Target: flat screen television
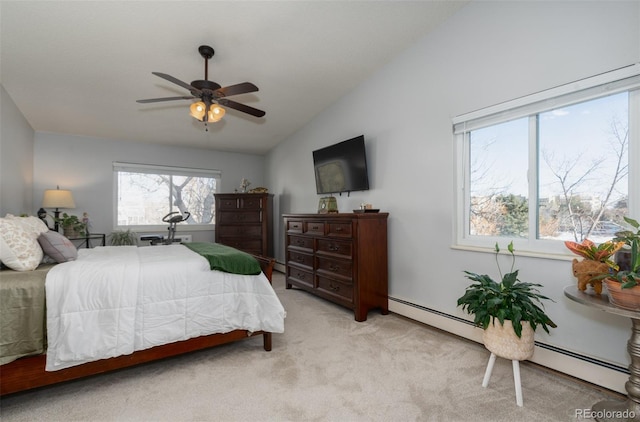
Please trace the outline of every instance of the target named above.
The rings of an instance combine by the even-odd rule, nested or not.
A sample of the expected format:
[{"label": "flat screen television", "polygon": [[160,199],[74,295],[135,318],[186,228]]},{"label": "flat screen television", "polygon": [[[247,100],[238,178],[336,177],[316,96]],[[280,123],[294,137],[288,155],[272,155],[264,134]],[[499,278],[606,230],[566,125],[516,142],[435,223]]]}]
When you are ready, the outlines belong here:
[{"label": "flat screen television", "polygon": [[369,190],[369,185],[366,155],[364,139],[364,134],[354,138],[320,149],[313,151],[313,155],[317,194],[327,194],[347,192]]}]

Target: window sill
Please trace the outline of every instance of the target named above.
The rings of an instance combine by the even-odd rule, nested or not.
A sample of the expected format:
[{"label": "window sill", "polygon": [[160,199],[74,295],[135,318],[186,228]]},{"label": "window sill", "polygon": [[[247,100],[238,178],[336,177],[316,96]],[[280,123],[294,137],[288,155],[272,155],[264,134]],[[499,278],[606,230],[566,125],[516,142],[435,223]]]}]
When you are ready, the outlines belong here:
[{"label": "window sill", "polygon": [[[577,257],[576,255],[559,253],[543,252],[537,251],[515,250],[513,255],[518,256],[549,260],[570,261]],[[488,253],[494,254],[496,250],[492,247],[485,247],[466,245],[451,245],[450,248],[454,250],[460,250],[469,252]],[[501,249],[501,253],[506,252],[506,247]]]}]

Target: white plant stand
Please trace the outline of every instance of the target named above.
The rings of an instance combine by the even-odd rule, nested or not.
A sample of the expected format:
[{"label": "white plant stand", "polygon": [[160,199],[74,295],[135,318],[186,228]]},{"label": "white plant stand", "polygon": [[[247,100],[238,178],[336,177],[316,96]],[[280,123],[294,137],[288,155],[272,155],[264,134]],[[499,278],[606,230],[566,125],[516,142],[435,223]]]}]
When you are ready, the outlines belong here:
[{"label": "white plant stand", "polygon": [[[519,365],[519,360],[512,360],[514,383],[515,387],[516,399],[516,404],[521,407],[523,406],[523,396],[522,392],[520,372]],[[489,360],[482,383],[482,387],[487,387],[490,379],[495,361],[497,356],[495,353],[491,353]]]},{"label": "white plant stand", "polygon": [[522,323],[522,328],[521,337],[517,336],[513,328],[511,321],[505,320],[503,326],[496,319],[495,322],[489,325],[483,332],[483,341],[486,347],[491,353],[483,380],[482,386],[487,388],[493,369],[497,357],[501,357],[512,361],[513,373],[516,397],[516,404],[521,407],[523,406],[523,398],[519,362],[531,358],[534,350],[534,332],[528,322]]}]

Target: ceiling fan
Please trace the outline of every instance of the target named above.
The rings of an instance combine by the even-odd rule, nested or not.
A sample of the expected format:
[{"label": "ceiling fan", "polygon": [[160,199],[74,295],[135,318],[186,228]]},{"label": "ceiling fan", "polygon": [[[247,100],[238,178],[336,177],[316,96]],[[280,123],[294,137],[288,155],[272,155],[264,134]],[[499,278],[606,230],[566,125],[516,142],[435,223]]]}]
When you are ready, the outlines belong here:
[{"label": "ceiling fan", "polygon": [[207,122],[215,122],[219,120],[225,115],[225,109],[219,106],[222,105],[256,117],[263,117],[266,113],[263,111],[229,99],[226,97],[258,91],[258,87],[249,82],[245,82],[225,87],[221,87],[218,83],[208,80],[208,61],[214,54],[214,49],[209,46],[203,45],[198,48],[199,53],[205,60],[205,71],[204,80],[196,80],[188,84],[168,74],[157,72],[151,73],[180,86],[186,89],[190,92],[191,96],[182,96],[137,100],[138,103],[149,103],[178,100],[188,100],[199,99],[200,101],[194,102],[190,107],[190,115],[200,121]]}]

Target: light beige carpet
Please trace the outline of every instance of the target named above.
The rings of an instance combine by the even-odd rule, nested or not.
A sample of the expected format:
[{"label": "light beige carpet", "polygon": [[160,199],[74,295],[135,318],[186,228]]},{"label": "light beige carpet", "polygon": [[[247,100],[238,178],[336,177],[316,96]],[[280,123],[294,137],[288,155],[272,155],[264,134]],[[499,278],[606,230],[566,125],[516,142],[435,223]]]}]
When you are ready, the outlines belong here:
[{"label": "light beige carpet", "polygon": [[376,311],[370,313],[367,322],[355,323],[352,312],[298,290],[285,290],[283,274],[275,273],[274,285],[287,311],[285,333],[274,335],[273,352],[263,352],[261,339],[253,339],[87,379],[9,396],[0,400],[1,421],[448,421],[564,421],[585,420],[576,416],[576,409],[586,409],[599,400],[621,397],[564,377],[559,377],[530,363],[521,363],[521,371],[524,407],[516,407],[511,365],[509,361],[498,359],[488,388],[480,387],[490,353],[481,345],[461,339],[392,314],[383,317]]}]

